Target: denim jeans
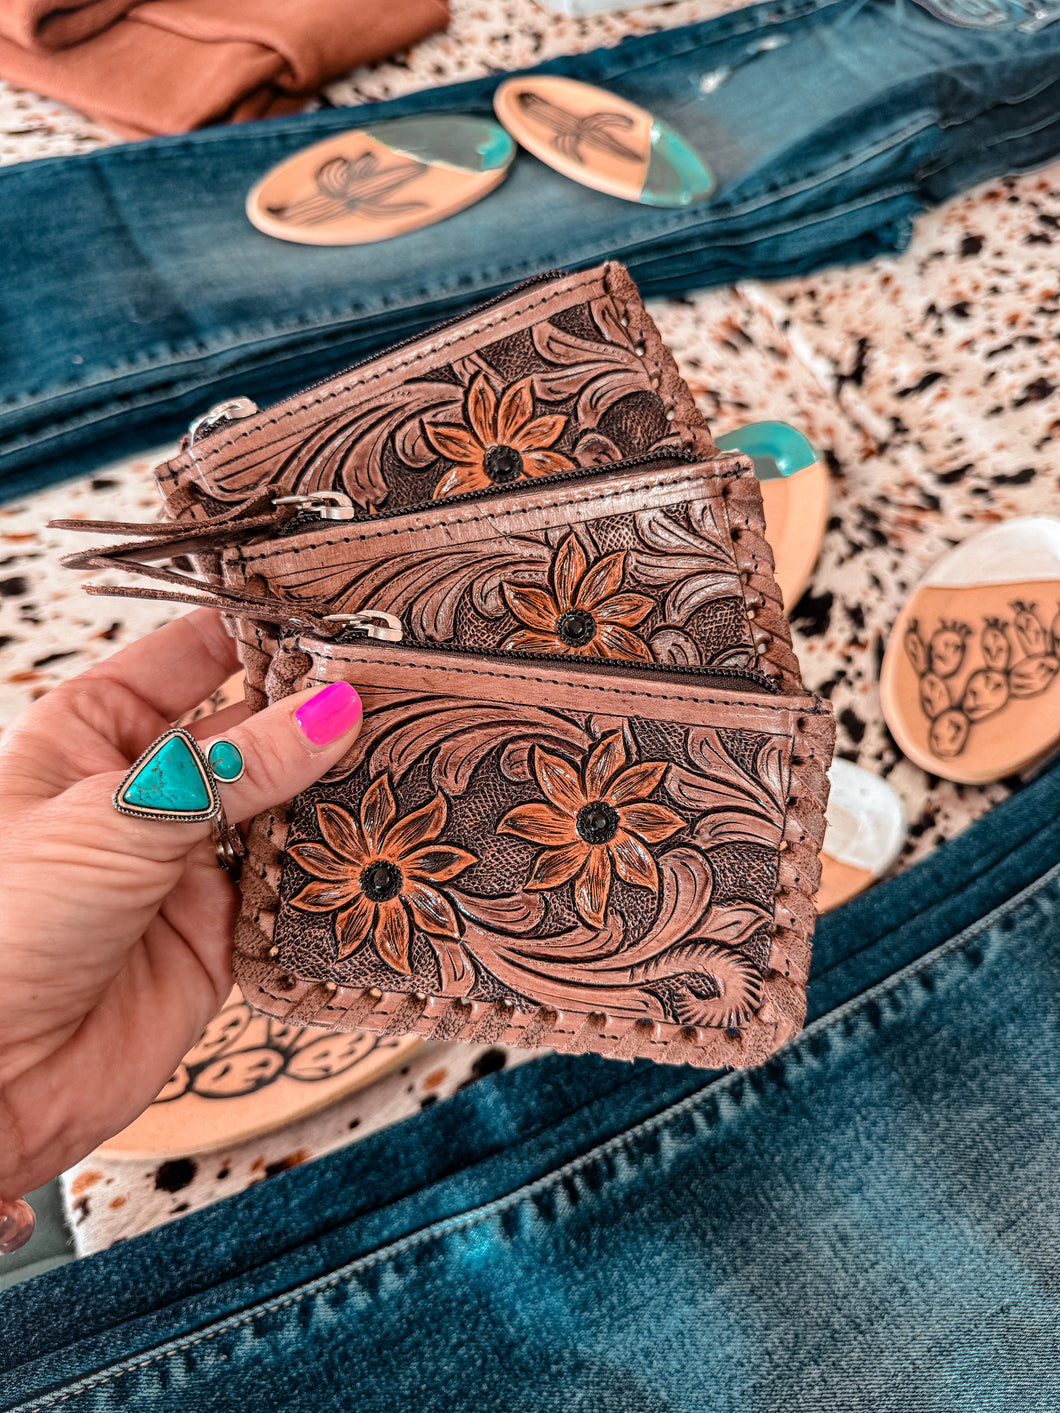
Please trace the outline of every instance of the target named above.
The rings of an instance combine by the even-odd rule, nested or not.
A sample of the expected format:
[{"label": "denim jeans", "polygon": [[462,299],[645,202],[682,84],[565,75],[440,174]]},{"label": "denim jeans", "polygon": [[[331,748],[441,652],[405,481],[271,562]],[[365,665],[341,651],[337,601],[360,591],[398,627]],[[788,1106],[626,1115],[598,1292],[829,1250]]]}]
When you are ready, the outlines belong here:
[{"label": "denim jeans", "polygon": [[36,1277],[0,1296],[0,1405],[4,1409],[276,1410],[447,1413],[840,1413],[994,1413],[1060,1408],[1060,1019],[1060,765],[923,862],[822,920],[815,947],[809,1027],[760,1070],[722,1075],[583,1057],[551,1057],[487,1079],[396,1127],[108,1251]]},{"label": "denim jeans", "polygon": [[311,248],[268,238],[249,225],[243,210],[247,190],[265,170],[299,148],[356,124],[413,113],[489,112],[497,77],[426,91],[354,111],[335,110],[139,143],[0,169],[0,497],[165,440],[218,398],[245,393],[263,402],[297,389],[530,275],[553,267],[578,268],[613,255],[627,262],[645,294],[656,295],[751,277],[781,277],[902,248],[918,211],[983,178],[1034,167],[1060,152],[1060,23],[1029,31],[1022,5],[946,0],[946,10],[968,22],[938,17],[910,0],[771,0],[712,20],[541,66],[614,89],[668,121],[701,152],[719,179],[717,198],[683,209],[645,208],[582,188],[521,151],[502,188],[446,222],[379,245]]}]

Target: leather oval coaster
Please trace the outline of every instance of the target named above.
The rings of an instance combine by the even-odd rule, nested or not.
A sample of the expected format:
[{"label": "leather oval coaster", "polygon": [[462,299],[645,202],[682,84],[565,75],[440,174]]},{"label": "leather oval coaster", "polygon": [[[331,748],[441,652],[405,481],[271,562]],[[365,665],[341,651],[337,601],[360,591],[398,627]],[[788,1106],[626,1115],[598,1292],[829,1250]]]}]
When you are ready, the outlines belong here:
[{"label": "leather oval coaster", "polygon": [[883,779],[845,760],[836,759],[829,770],[830,791],[826,814],[827,827],[821,853],[822,875],[817,897],[818,912],[823,913],[839,906],[863,891],[888,871],[901,853],[908,831],[903,803],[896,791]]},{"label": "leather oval coaster", "polygon": [[572,79],[553,76],[530,75],[506,79],[494,93],[494,111],[507,130],[528,151],[555,170],[581,184],[619,198],[653,206],[683,207],[714,194],[716,181],[704,162],[675,131],[645,110],[612,93]]},{"label": "leather oval coaster", "polygon": [[444,219],[483,198],[505,178],[516,148],[508,132],[490,119],[466,115],[433,115],[399,119],[347,131],[300,151],[269,171],[249,192],[246,203],[247,217],[263,233],[292,242],[316,245],[348,245],[386,240]]},{"label": "leather oval coaster", "polygon": [[940,559],[911,594],[890,635],[881,671],[881,697],[885,721],[904,754],[925,771],[959,783],[983,784],[1019,772],[1060,744],[1060,520],[1029,516],[992,527],[961,544]]},{"label": "leather oval coaster", "polygon": [[820,552],[827,523],[829,500],[828,472],[822,462],[816,462],[790,478],[764,481],[761,486],[767,540],[774,552],[775,574],[786,612],[790,613],[810,583]]},{"label": "leather oval coaster", "polygon": [[297,1027],[253,1011],[236,988],[157,1098],[137,1119],[99,1148],[110,1157],[136,1159],[190,1155],[229,1148],[309,1115],[379,1079],[423,1042],[417,1036],[392,1036]]},{"label": "leather oval coaster", "polygon": [[775,574],[786,611],[790,613],[808,586],[818,559],[827,524],[829,504],[829,481],[827,469],[808,440],[792,426],[781,422],[759,422],[740,427],[717,438],[717,445],[725,450],[741,451],[752,458],[762,494],[767,539],[774,556]]}]

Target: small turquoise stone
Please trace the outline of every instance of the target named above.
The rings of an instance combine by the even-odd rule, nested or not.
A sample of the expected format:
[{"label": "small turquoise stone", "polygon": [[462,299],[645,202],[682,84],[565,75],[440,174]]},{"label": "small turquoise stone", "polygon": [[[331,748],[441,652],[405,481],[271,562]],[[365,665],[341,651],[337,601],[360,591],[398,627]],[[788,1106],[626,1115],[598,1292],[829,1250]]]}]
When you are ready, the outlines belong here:
[{"label": "small turquoise stone", "polygon": [[146,761],[121,792],[121,802],[131,807],[175,814],[195,814],[209,811],[213,802],[199,761],[182,736],[172,736],[164,741]]},{"label": "small turquoise stone", "polygon": [[226,740],[218,740],[211,745],[208,755],[209,764],[216,777],[223,781],[231,781],[237,779],[243,771],[244,763],[241,753],[234,744]]}]

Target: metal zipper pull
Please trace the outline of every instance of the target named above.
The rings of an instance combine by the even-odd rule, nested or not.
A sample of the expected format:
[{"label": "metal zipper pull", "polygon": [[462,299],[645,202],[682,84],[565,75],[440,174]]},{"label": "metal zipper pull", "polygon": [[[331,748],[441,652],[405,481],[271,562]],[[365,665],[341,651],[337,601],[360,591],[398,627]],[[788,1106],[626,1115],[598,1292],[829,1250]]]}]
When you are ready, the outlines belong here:
[{"label": "metal zipper pull", "polygon": [[364,632],[369,638],[397,643],[403,641],[403,629],[400,619],[386,612],[367,609],[359,612],[346,614],[342,613],[328,615],[323,618],[322,622],[340,622],[355,630]]},{"label": "metal zipper pull", "polygon": [[350,496],[336,491],[316,491],[310,493],[282,496],[273,498],[273,506],[290,505],[294,506],[299,510],[315,513],[320,519],[340,521],[353,520],[357,513]]},{"label": "metal zipper pull", "polygon": [[187,435],[189,447],[194,444],[197,438],[216,429],[219,424],[225,421],[243,419],[256,413],[259,409],[254,401],[245,397],[238,397],[215,404],[190,424]]}]

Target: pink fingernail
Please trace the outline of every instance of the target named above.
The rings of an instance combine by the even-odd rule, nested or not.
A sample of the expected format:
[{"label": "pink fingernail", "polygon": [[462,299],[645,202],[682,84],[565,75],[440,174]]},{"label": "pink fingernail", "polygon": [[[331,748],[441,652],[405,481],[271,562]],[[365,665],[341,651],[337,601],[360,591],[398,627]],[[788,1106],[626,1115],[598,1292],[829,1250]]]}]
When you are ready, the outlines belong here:
[{"label": "pink fingernail", "polygon": [[294,714],[301,730],[311,744],[321,746],[333,742],[350,730],[362,716],[362,706],[359,696],[352,686],[340,681],[325,686],[300,706]]}]

